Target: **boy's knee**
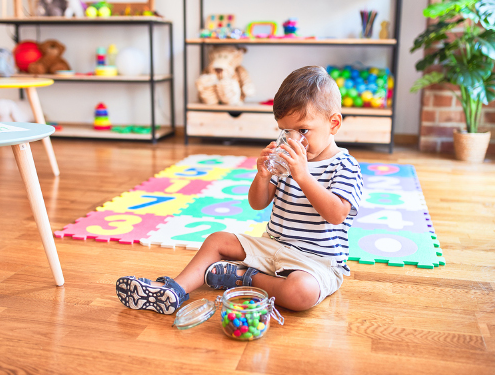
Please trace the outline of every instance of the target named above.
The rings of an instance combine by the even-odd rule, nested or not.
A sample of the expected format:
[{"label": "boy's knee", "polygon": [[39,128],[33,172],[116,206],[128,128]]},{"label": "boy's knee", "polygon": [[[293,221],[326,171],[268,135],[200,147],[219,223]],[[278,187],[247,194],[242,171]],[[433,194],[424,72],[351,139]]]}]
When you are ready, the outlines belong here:
[{"label": "boy's knee", "polygon": [[320,293],[320,288],[316,279],[311,275],[303,271],[298,271],[291,273],[287,279],[290,283],[290,289],[293,306],[292,310],[301,311],[306,310],[312,307],[317,303]]}]

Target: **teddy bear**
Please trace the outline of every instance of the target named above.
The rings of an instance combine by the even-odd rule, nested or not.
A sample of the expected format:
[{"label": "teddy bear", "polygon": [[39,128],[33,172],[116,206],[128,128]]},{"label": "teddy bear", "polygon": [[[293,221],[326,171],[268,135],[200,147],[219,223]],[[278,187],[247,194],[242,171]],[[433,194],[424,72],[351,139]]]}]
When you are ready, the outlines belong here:
[{"label": "teddy bear", "polygon": [[34,74],[53,74],[59,70],[70,70],[70,66],[61,56],[65,50],[65,46],[57,41],[55,40],[47,40],[39,45],[39,48],[42,53],[42,57],[38,60],[28,65],[28,72]]},{"label": "teddy bear", "polygon": [[208,65],[200,76],[196,81],[196,85],[199,95],[200,102],[210,105],[217,104],[241,105],[246,97],[253,96],[255,92],[254,86],[246,69],[241,66],[242,59],[246,49],[233,46],[215,46],[208,52],[209,61]]}]

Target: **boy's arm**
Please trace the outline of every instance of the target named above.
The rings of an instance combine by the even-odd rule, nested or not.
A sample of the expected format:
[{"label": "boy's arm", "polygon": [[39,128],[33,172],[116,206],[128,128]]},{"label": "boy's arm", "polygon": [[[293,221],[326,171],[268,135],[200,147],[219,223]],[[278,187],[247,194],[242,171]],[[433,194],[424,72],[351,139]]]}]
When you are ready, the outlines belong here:
[{"label": "boy's arm", "polygon": [[261,210],[267,207],[273,199],[276,191],[276,186],[270,182],[271,174],[266,168],[264,164],[268,157],[276,147],[275,142],[271,142],[261,153],[257,160],[257,167],[258,171],[253,182],[250,187],[248,197],[250,205],[254,210]]}]

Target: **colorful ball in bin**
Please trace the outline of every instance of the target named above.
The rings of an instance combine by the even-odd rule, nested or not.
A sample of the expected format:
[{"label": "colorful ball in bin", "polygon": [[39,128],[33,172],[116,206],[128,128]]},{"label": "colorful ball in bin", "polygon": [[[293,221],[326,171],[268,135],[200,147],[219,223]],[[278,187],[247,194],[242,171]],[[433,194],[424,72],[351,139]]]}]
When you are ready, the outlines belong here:
[{"label": "colorful ball in bin", "polygon": [[373,92],[375,92],[377,89],[378,88],[376,84],[374,83],[368,83],[367,86],[367,90]]},{"label": "colorful ball in bin", "polygon": [[385,99],[379,98],[372,98],[370,102],[372,107],[374,108],[378,108],[383,106],[384,100]]},{"label": "colorful ball in bin", "polygon": [[346,79],[344,85],[344,86],[346,89],[350,89],[350,88],[354,87],[354,81],[351,79]]},{"label": "colorful ball in bin", "polygon": [[359,84],[357,84],[356,88],[359,93],[361,93],[365,91],[366,89],[366,85],[363,83]]},{"label": "colorful ball in bin", "polygon": [[369,72],[365,70],[362,70],[360,73],[361,79],[362,77],[365,81],[368,78]]},{"label": "colorful ball in bin", "polygon": [[337,79],[341,74],[340,70],[338,69],[333,69],[330,71],[330,75],[333,79]]},{"label": "colorful ball in bin", "polygon": [[358,96],[353,99],[353,103],[355,107],[362,107],[364,103],[363,99],[359,96]]},{"label": "colorful ball in bin", "polygon": [[377,89],[374,95],[374,97],[385,98],[387,96],[387,92],[384,88],[381,88]]},{"label": "colorful ball in bin", "polygon": [[393,89],[394,87],[394,81],[393,77],[389,76],[387,80],[387,86],[389,89]]},{"label": "colorful ball in bin", "polygon": [[345,79],[341,77],[340,77],[335,80],[339,88],[344,87],[345,81]]},{"label": "colorful ball in bin", "polygon": [[369,102],[373,97],[373,93],[371,91],[365,90],[361,95],[362,100],[365,102]]},{"label": "colorful ball in bin", "polygon": [[348,96],[353,99],[357,97],[359,95],[358,90],[354,88],[349,88],[347,92],[347,96]]},{"label": "colorful ball in bin", "polygon": [[378,87],[382,87],[384,86],[386,81],[385,80],[384,78],[377,78],[376,80],[376,84]]},{"label": "colorful ball in bin", "polygon": [[345,95],[346,96],[347,93],[347,89],[345,87],[341,87],[339,88],[341,95],[342,99]]},{"label": "colorful ball in bin", "polygon": [[369,74],[367,78],[368,82],[368,83],[372,83],[376,82],[377,76],[374,74]]},{"label": "colorful ball in bin", "polygon": [[341,76],[347,79],[351,77],[351,73],[350,69],[345,69],[341,72]]},{"label": "colorful ball in bin", "polygon": [[353,99],[347,96],[345,98],[344,96],[343,102],[344,103],[342,103],[344,107],[352,107],[354,102]]},{"label": "colorful ball in bin", "polygon": [[355,69],[351,69],[351,78],[356,79],[358,76],[359,78],[359,72],[360,74],[359,70]]},{"label": "colorful ball in bin", "polygon": [[369,73],[374,75],[378,75],[379,71],[379,69],[377,68],[370,68],[369,71]]}]

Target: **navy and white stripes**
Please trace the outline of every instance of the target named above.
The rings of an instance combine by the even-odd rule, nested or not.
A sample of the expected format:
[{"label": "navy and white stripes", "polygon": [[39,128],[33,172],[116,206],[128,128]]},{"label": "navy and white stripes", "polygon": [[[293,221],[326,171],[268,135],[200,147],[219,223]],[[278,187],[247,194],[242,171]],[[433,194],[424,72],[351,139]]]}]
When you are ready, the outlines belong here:
[{"label": "navy and white stripes", "polygon": [[349,254],[348,249],[348,240],[347,231],[352,226],[353,217],[357,215],[362,195],[363,181],[359,165],[355,159],[348,154],[347,150],[343,150],[330,159],[316,162],[308,162],[309,171],[314,178],[327,189],[351,203],[351,211],[342,224],[332,225],[322,218],[312,206],[295,180],[290,176],[280,179],[273,175],[270,182],[277,186],[270,220],[267,226],[267,233],[281,243],[291,246],[303,252],[323,257],[334,257],[343,274],[349,275],[350,271],[346,263]]}]

